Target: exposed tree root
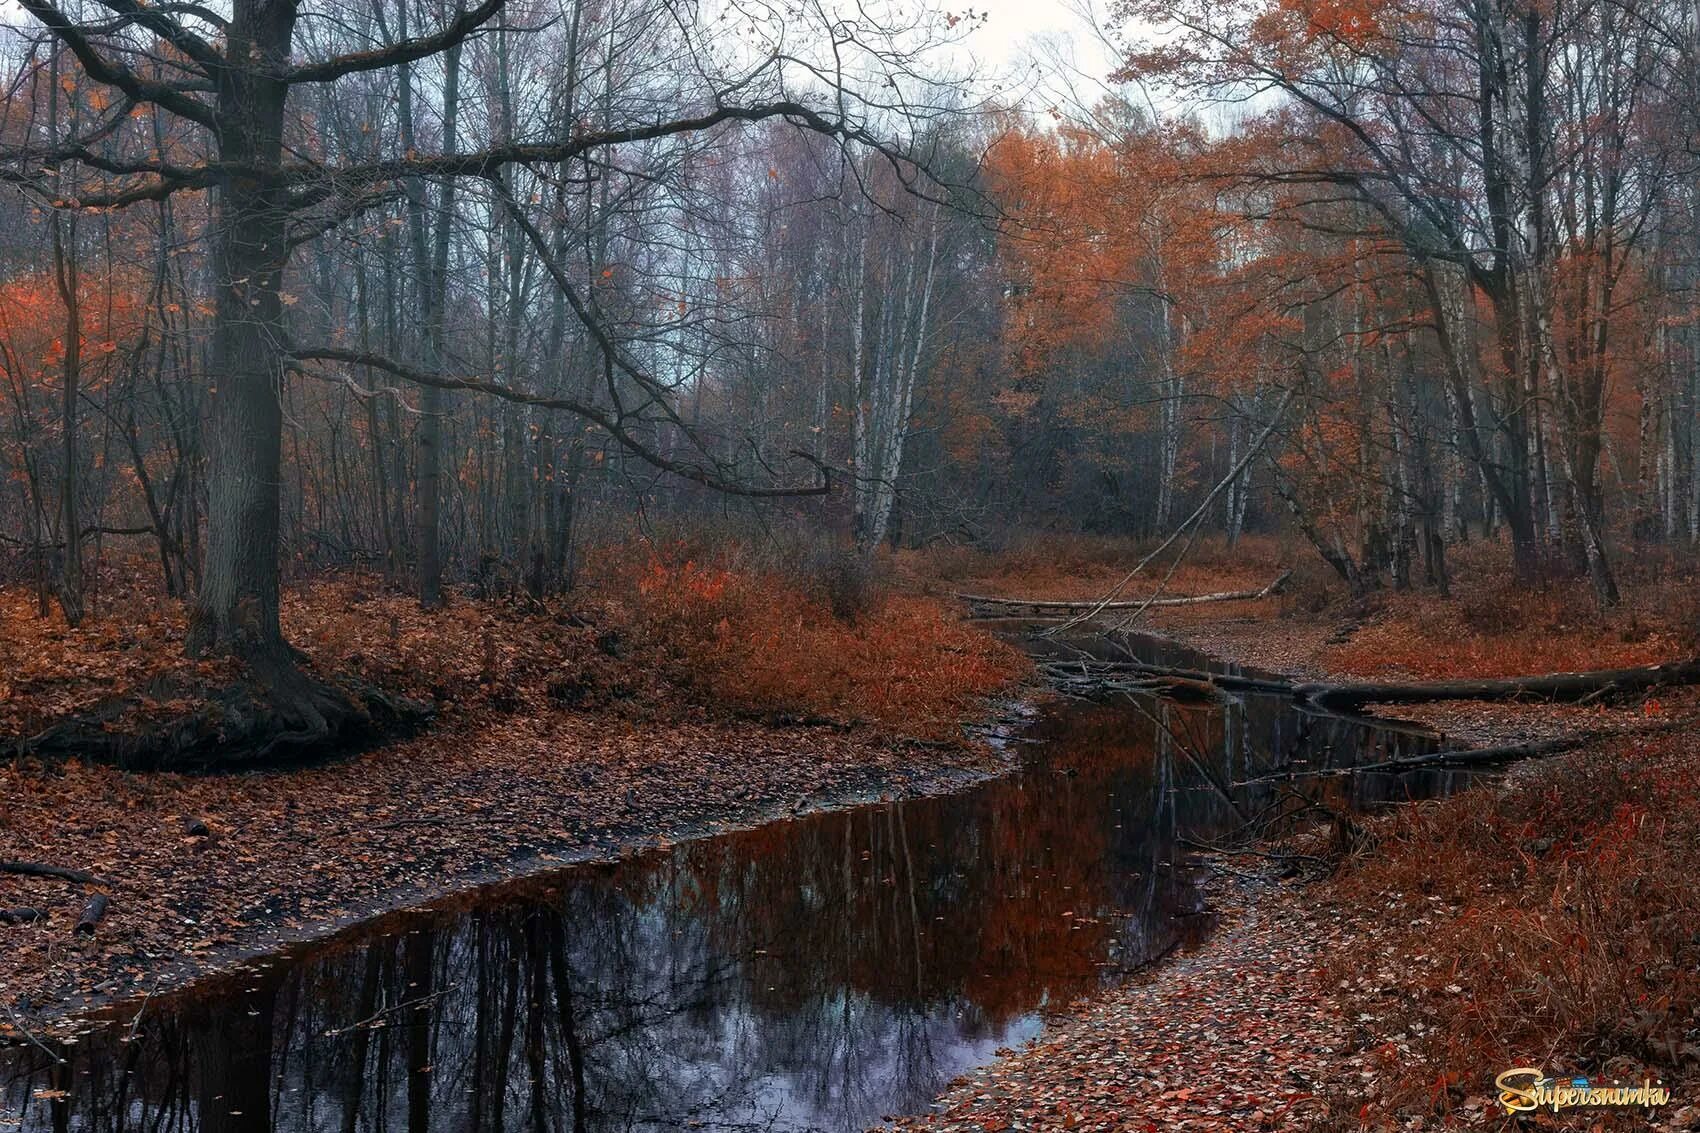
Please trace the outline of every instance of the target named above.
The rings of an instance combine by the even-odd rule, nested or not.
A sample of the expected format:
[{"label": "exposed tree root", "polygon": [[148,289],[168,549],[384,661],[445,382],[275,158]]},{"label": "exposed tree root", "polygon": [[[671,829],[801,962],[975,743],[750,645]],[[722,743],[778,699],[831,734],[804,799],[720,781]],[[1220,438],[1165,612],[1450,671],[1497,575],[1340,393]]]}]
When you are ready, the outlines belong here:
[{"label": "exposed tree root", "polygon": [[1064,616],[1076,614],[1134,610],[1157,607],[1174,607],[1226,601],[1257,600],[1279,593],[1291,576],[1291,571],[1286,571],[1261,589],[1256,589],[1188,596],[1161,597],[1132,601],[1060,600],[1015,598],[957,593],[953,597],[974,607],[994,608],[1002,610],[1030,610],[1038,616]]},{"label": "exposed tree root", "polygon": [[220,688],[190,690],[151,687],[145,695],[155,700],[188,694],[200,703],[194,710],[161,722],[127,727],[124,719],[140,711],[142,695],[114,698],[31,737],[0,740],[0,758],[32,756],[48,761],[72,758],[103,762],[134,770],[221,771],[340,754],[384,738],[408,734],[431,718],[432,708],[357,680],[331,682],[304,671],[289,656],[250,661],[245,678]]}]

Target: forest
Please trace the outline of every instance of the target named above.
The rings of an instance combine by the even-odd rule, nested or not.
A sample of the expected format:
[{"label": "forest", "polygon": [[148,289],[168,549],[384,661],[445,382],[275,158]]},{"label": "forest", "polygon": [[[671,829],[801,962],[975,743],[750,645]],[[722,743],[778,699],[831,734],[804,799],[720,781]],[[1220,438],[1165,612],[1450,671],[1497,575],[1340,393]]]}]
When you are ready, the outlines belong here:
[{"label": "forest", "polygon": [[[892,0],[18,0],[0,10],[0,961],[0,1127],[122,1129],[440,1128],[1435,1129],[1514,1119],[1501,1070],[1667,1090],[1589,1127],[1699,1124],[1698,772],[1700,612],[1700,9],[1663,0],[1127,0],[1029,13]],[[1014,65],[985,46],[1008,19],[1109,60],[1095,71],[1034,40]]]}]

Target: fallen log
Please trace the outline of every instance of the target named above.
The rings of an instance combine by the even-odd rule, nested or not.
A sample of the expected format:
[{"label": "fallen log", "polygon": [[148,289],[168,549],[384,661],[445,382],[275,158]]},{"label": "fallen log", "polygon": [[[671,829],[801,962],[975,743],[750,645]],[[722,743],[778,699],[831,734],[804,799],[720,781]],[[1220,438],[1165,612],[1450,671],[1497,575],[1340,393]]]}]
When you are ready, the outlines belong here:
[{"label": "fallen log", "polygon": [[1364,682],[1335,684],[1309,683],[1296,686],[1292,692],[1298,698],[1316,706],[1334,711],[1351,712],[1372,704],[1410,704],[1457,700],[1504,701],[1585,702],[1617,694],[1647,691],[1659,687],[1700,683],[1700,658],[1670,663],[1630,668],[1498,679],[1405,683]]},{"label": "fallen log", "polygon": [[958,593],[953,597],[972,606],[979,606],[1054,612],[1059,615],[1182,606],[1225,601],[1258,600],[1280,592],[1292,574],[1288,570],[1260,589],[1213,593],[1193,596],[1159,597],[1145,600],[1104,602],[1093,600],[1059,600],[1016,598]]},{"label": "fallen log", "polygon": [[69,868],[22,861],[0,860],[0,872],[24,875],[56,878],[82,884],[99,884],[98,878],[88,872]]},{"label": "fallen log", "polygon": [[103,893],[96,893],[87,900],[72,935],[84,936],[93,935],[99,923],[107,911],[109,904],[109,897]]},{"label": "fallen log", "polygon": [[40,919],[43,915],[38,909],[31,907],[21,907],[13,909],[0,909],[0,925],[8,925],[30,923]]}]

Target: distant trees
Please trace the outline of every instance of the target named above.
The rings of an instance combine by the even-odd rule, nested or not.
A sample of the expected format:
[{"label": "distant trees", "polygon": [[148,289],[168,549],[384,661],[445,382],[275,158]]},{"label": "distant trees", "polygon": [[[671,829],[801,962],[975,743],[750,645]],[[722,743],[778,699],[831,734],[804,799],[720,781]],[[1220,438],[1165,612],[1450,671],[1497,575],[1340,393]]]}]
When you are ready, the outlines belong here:
[{"label": "distant trees", "polygon": [[[845,24],[789,28],[794,47],[723,64],[706,32],[643,6],[614,10],[573,0],[550,31],[512,25],[503,0],[444,9],[425,2],[302,14],[292,0],[238,0],[227,13],[110,1],[87,13],[33,0],[24,6],[41,31],[26,43],[6,113],[5,178],[25,192],[47,227],[68,333],[61,338],[63,605],[74,618],[79,560],[77,406],[80,394],[79,215],[96,215],[133,240],[150,211],[160,226],[154,298],[173,292],[171,262],[193,240],[207,243],[187,287],[206,355],[182,360],[205,400],[207,476],[200,482],[204,527],[191,647],[290,667],[276,618],[283,501],[292,495],[295,526],[354,551],[350,493],[371,482],[391,563],[409,539],[423,602],[440,601],[444,528],[468,518],[446,485],[470,465],[499,458],[481,481],[507,489],[484,503],[486,534],[535,522],[518,482],[582,474],[582,468],[526,465],[549,411],[564,410],[608,431],[624,453],[718,489],[780,495],[798,490],[767,469],[748,482],[725,446],[697,433],[676,404],[691,378],[667,368],[686,361],[699,290],[667,288],[663,276],[692,268],[671,244],[670,230],[706,203],[690,180],[720,160],[736,125],[774,120],[902,162],[875,134],[902,119],[859,91],[830,92],[814,77],[793,97],[793,68],[820,75],[814,54],[900,81],[933,30]],[[473,388],[520,408],[481,412],[472,434],[449,430],[451,388]],[[387,401],[384,411],[347,415],[300,389],[301,376],[341,382],[360,402]],[[372,387],[395,379],[424,388],[418,404]],[[183,201],[211,205],[190,231],[175,226]],[[482,115],[463,114],[462,82],[482,85]],[[412,455],[398,432],[401,414],[417,416]],[[521,538],[536,549],[563,545],[559,535]],[[141,257],[108,252],[108,272]],[[483,444],[447,447],[500,435],[500,457]],[[307,455],[311,439],[329,445],[322,461]],[[156,522],[163,555],[174,529]],[[546,336],[526,328],[541,310]],[[178,317],[182,302],[155,304]]]},{"label": "distant trees", "polygon": [[[1700,379],[1694,22],[1660,1],[1264,0],[1237,7],[1131,4],[1123,14],[1154,29],[1124,76],[1154,90],[1077,115],[965,114],[973,99],[919,72],[949,20],[845,21],[811,10],[753,49],[650,3],[397,0],[310,12],[286,0],[242,0],[227,12],[102,0],[86,9],[27,0],[33,24],[12,30],[0,124],[0,287],[17,296],[0,333],[0,556],[75,620],[85,600],[84,559],[114,539],[151,541],[168,593],[195,597],[195,648],[290,663],[276,624],[280,571],[370,561],[435,605],[453,585],[541,592],[571,584],[585,531],[668,510],[697,515],[732,498],[775,499],[859,543],[995,538],[1029,524],[1135,534],[1170,531],[1219,485],[1202,520],[1227,534],[1284,525],[1311,543],[1352,591],[1447,581],[1446,548],[1464,538],[1508,536],[1517,570],[1586,572],[1601,603],[1613,602],[1624,541],[1700,541]],[[1231,128],[1187,112],[1213,99],[1242,106]]]},{"label": "distant trees", "polygon": [[[1652,357],[1644,334],[1662,315],[1656,290],[1646,286],[1666,225],[1695,172],[1684,131],[1692,128],[1695,30],[1690,11],[1658,2],[1475,0],[1285,0],[1222,11],[1211,5],[1128,5],[1127,18],[1151,20],[1150,46],[1131,57],[1126,74],[1196,96],[1262,100],[1267,107],[1214,172],[1221,182],[1258,189],[1273,221],[1279,211],[1323,241],[1388,241],[1409,264],[1412,326],[1400,337],[1435,349],[1452,440],[1483,492],[1482,513],[1509,529],[1518,570],[1528,577],[1546,543],[1560,544],[1587,571],[1602,605],[1617,599],[1607,540],[1606,463],[1636,458],[1610,449],[1613,402],[1672,382],[1671,357]],[[1381,332],[1352,318],[1343,330],[1362,346]]]}]

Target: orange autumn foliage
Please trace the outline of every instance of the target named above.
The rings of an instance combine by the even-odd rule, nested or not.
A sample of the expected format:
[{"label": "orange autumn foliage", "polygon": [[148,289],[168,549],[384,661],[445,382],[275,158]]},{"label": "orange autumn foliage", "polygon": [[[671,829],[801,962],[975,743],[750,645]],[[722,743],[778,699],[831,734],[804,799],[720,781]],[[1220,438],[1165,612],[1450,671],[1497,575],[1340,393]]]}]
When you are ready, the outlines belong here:
[{"label": "orange autumn foliage", "polygon": [[976,709],[976,701],[1012,683],[1028,666],[1018,650],[963,622],[934,598],[888,593],[874,597],[870,610],[852,619],[835,617],[827,598],[778,573],[739,572],[690,560],[675,565],[658,558],[620,571],[601,585],[605,593],[616,588],[627,596],[614,601],[628,607],[640,651],[661,658],[668,679],[697,692],[707,702],[750,714],[809,716],[868,722],[893,732],[935,739],[948,738]]},{"label": "orange autumn foliage", "polygon": [[[1647,1075],[1692,1082],[1694,1071],[1693,1021],[1700,1016],[1700,939],[1692,932],[1700,911],[1692,878],[1700,866],[1700,807],[1690,786],[1700,769],[1692,744],[1679,735],[1619,739],[1496,788],[1467,791],[1442,801],[1399,808],[1373,824],[1374,851],[1348,864],[1330,884],[1331,896],[1363,927],[1328,964],[1328,981],[1342,989],[1345,1010],[1411,1041],[1377,1050],[1378,1110],[1399,1115],[1421,1113],[1465,1124],[1460,1104],[1502,1070],[1533,1052],[1550,1052],[1552,1070],[1583,1072],[1601,1066],[1628,1080]],[[1626,1123],[1602,1122],[1589,1128],[1648,1128],[1644,1114],[1624,1114]],[[1401,972],[1389,976],[1390,957],[1400,957]],[[1349,1100],[1353,1111],[1365,1100],[1361,1091]]]},{"label": "orange autumn foliage", "polygon": [[[794,578],[691,562],[671,566],[656,558],[628,559],[617,549],[578,593],[546,602],[457,598],[440,610],[422,610],[413,596],[387,588],[378,575],[324,572],[285,588],[281,613],[285,630],[318,673],[361,680],[436,705],[443,713],[521,713],[538,716],[563,708],[649,718],[717,713],[869,723],[887,733],[944,740],[959,736],[961,723],[984,715],[984,701],[1027,671],[1019,651],[961,620],[932,598],[876,593],[867,612],[850,622],[834,617],[829,598]],[[35,594],[24,587],[0,586],[0,737],[27,736],[117,697],[131,702],[111,726],[130,727],[193,711],[207,692],[237,677],[232,662],[190,662],[182,652],[187,619],[182,602],[164,599],[135,573],[109,566],[98,574],[97,599],[81,626],[69,628],[57,614],[40,618]]]},{"label": "orange autumn foliage", "polygon": [[[0,284],[0,374],[18,397],[20,384],[45,389],[59,384],[67,346],[62,336],[66,321],[64,304],[50,272],[40,271],[16,276]],[[140,333],[140,305],[135,296],[141,292],[120,277],[89,273],[82,278],[78,296],[82,329],[80,341],[81,374],[79,384],[85,390],[96,389],[111,378],[125,346]]]}]

